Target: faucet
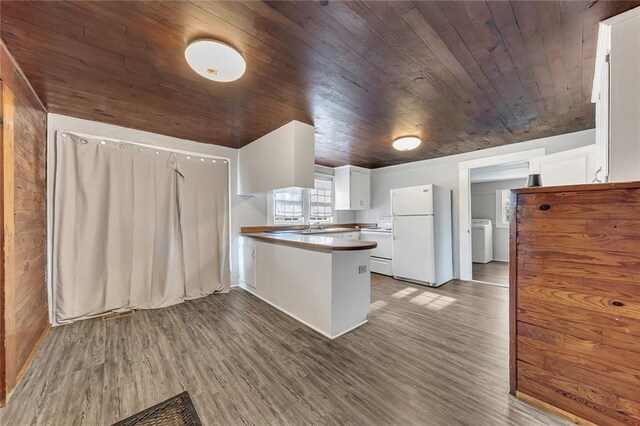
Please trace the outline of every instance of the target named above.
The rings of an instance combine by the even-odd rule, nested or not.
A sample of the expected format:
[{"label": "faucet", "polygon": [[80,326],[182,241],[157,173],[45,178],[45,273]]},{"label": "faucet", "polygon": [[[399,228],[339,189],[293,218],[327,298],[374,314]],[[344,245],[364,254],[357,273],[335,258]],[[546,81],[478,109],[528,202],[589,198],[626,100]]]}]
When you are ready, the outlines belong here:
[{"label": "faucet", "polygon": [[310,222],[309,222],[306,227],[305,231],[310,231],[312,230],[312,226],[315,225],[321,230],[325,230],[324,229],[320,222],[316,222],[313,224]]}]

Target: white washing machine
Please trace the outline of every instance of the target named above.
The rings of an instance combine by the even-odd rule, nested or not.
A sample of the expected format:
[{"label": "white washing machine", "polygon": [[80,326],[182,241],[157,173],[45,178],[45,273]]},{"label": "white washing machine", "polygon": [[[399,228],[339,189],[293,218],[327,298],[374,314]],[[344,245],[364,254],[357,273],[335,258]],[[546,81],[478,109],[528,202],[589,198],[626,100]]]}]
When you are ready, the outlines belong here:
[{"label": "white washing machine", "polygon": [[493,229],[491,220],[487,219],[472,219],[472,261],[475,263],[488,263],[493,261],[493,240],[492,233]]}]

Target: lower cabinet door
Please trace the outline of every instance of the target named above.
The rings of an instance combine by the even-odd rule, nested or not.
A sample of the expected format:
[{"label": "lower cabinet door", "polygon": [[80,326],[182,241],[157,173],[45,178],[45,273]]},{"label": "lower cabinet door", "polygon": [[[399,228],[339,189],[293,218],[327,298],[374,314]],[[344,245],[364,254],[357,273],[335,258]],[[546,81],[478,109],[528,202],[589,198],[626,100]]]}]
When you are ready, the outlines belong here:
[{"label": "lower cabinet door", "polygon": [[241,251],[239,273],[239,281],[255,289],[256,285],[256,249],[252,244],[244,242],[246,243],[241,243]]},{"label": "lower cabinet door", "polygon": [[371,257],[370,262],[370,268],[371,272],[375,273],[389,276],[393,276],[392,263],[391,259],[387,259],[381,258]]}]

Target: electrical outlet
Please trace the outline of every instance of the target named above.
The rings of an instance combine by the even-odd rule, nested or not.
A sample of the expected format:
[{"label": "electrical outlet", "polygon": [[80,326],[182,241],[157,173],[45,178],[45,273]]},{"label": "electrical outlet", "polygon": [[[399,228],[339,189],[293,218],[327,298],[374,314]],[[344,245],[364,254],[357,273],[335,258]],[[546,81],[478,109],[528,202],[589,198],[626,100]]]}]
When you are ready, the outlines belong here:
[{"label": "electrical outlet", "polygon": [[362,265],[360,266],[359,267],[359,274],[362,274],[367,272],[367,267],[366,265]]}]

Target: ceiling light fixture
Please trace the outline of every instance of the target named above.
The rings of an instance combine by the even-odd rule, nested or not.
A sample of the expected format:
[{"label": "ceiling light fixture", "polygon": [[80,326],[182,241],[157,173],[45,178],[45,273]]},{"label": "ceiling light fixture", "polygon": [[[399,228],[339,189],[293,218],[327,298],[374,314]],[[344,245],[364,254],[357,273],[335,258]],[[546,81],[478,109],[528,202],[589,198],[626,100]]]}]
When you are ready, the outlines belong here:
[{"label": "ceiling light fixture", "polygon": [[224,82],[230,82],[238,79],[244,74],[246,67],[246,62],[240,53],[229,45],[215,40],[201,39],[190,43],[185,50],[185,59],[192,69],[202,76],[213,81]]},{"label": "ceiling light fixture", "polygon": [[421,141],[418,137],[412,136],[402,137],[398,138],[393,142],[393,146],[396,150],[403,151],[413,150],[420,145]]}]

